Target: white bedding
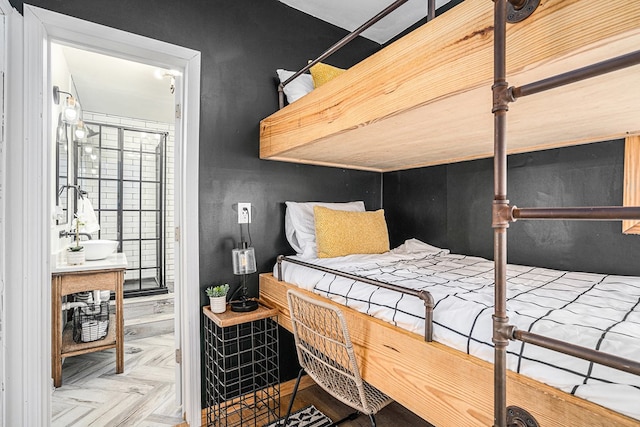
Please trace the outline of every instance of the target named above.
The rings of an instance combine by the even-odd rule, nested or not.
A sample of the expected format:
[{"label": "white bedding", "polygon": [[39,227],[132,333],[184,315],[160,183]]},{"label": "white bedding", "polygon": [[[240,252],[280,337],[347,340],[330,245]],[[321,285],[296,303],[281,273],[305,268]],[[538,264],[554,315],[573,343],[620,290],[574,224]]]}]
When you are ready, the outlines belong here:
[{"label": "white bedding", "polygon": [[[620,276],[562,271],[508,264],[507,273],[508,280],[507,303],[509,322],[519,328],[634,360],[640,360],[640,277]],[[391,251],[380,255],[351,255],[347,257],[303,260],[310,263],[414,289],[427,289],[435,299],[433,340],[489,361],[493,362],[492,321],[494,294],[493,262],[477,257],[451,254],[447,251],[413,239]],[[508,347],[507,368],[640,420],[640,377],[521,342],[511,342]],[[424,304],[417,298],[290,263],[282,262],[283,280],[418,334],[424,335]]]}]

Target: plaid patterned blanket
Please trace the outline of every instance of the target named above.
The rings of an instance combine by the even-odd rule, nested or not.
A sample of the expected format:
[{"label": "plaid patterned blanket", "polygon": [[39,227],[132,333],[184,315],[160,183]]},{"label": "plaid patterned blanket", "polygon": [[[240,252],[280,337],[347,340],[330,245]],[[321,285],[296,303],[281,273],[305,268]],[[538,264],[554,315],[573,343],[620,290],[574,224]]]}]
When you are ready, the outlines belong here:
[{"label": "plaid patterned blanket", "polygon": [[[640,359],[640,277],[631,277],[563,271],[509,264],[507,271],[508,281],[507,306],[510,323],[521,329],[635,360]],[[434,313],[434,340],[488,361],[493,361],[492,326],[494,279],[493,262],[477,257],[452,254],[445,250],[413,240],[387,253],[379,255],[352,255],[338,258],[303,260],[326,267],[409,288],[429,290],[436,302]],[[640,377],[521,342],[513,342],[508,346],[507,365],[512,370],[640,420]],[[293,264],[283,262],[283,280],[408,330],[422,335],[424,331],[424,306],[418,298]]]}]

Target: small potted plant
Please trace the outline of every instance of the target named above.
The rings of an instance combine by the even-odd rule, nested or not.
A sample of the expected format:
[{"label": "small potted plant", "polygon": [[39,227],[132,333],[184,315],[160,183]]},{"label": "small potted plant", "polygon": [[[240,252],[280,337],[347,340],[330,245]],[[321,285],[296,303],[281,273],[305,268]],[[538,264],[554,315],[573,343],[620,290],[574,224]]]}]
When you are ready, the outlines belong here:
[{"label": "small potted plant", "polygon": [[225,285],[212,286],[206,289],[205,291],[210,300],[210,308],[213,313],[221,313],[225,312],[226,308],[226,296],[229,290],[229,284],[223,284]]},{"label": "small potted plant", "polygon": [[75,245],[69,246],[67,254],[67,263],[70,265],[77,265],[85,263],[85,258],[84,247],[80,245],[80,238],[79,231],[80,227],[84,226],[84,223],[76,217],[75,221]]}]

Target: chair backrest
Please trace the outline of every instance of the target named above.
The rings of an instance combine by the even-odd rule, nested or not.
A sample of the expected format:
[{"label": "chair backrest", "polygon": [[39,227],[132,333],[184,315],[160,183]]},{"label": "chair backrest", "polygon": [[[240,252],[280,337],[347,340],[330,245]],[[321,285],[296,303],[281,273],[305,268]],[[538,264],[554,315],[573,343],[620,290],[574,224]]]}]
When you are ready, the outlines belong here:
[{"label": "chair backrest", "polygon": [[363,381],[360,374],[344,316],[339,309],[329,304],[314,299],[294,290],[288,290],[287,295],[299,363],[311,378],[326,391],[339,400],[363,413],[369,414],[375,412],[367,401]]}]

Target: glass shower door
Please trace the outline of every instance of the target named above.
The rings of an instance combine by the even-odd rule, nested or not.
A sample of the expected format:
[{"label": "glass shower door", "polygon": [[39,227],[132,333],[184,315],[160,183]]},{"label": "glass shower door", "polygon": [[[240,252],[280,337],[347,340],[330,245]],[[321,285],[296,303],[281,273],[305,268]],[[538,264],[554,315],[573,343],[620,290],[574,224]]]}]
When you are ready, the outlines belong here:
[{"label": "glass shower door", "polygon": [[167,292],[164,284],[163,239],[164,222],[163,207],[163,151],[166,135],[135,130],[122,129],[123,150],[122,175],[122,213],[120,218],[122,234],[122,249],[131,261],[125,275],[125,292],[149,294],[159,290]]},{"label": "glass shower door", "polygon": [[128,263],[125,278],[124,297],[166,293],[163,231],[165,227],[164,202],[165,155],[166,134],[106,125],[90,124],[99,131],[92,137],[76,143],[78,183],[89,192],[101,225],[100,238],[120,241],[119,251],[126,253]]}]

